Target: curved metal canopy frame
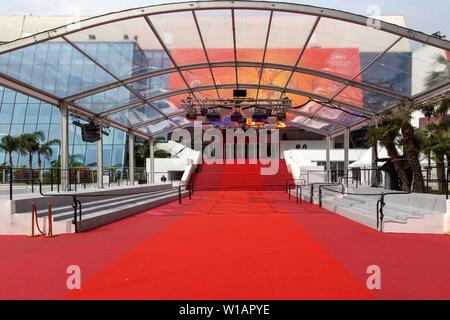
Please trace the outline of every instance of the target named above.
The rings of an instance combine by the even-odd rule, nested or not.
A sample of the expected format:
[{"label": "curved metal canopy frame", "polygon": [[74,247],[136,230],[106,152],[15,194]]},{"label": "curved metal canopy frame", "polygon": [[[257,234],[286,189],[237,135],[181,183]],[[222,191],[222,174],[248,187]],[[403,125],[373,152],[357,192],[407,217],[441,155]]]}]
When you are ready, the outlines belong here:
[{"label": "curved metal canopy frame", "polygon": [[[182,113],[166,115],[153,105],[151,102],[186,93],[194,95],[198,92],[209,90],[215,90],[219,96],[219,89],[245,88],[257,90],[256,97],[262,89],[280,92],[280,97],[287,93],[319,100],[325,104],[330,103],[368,115],[373,115],[377,113],[363,106],[358,106],[336,100],[337,96],[348,87],[356,88],[397,100],[410,100],[415,97],[409,97],[387,89],[360,81],[356,78],[404,38],[445,50],[450,51],[450,42],[426,34],[382,21],[376,21],[377,29],[398,36],[395,41],[350,79],[344,78],[331,73],[299,66],[299,62],[317,26],[322,18],[328,18],[367,27],[368,17],[337,10],[305,5],[263,1],[196,1],[190,2],[172,3],[132,9],[91,18],[0,45],[0,55],[29,46],[59,38],[67,42],[89,60],[112,77],[116,81],[63,97],[59,97],[44,91],[4,74],[0,73],[0,84],[55,105],[66,103],[70,105],[71,110],[96,117],[103,121],[123,130],[131,131],[142,136],[150,136],[137,130],[145,125],[172,119]],[[68,39],[69,35],[91,28],[140,17],[143,18],[172,63],[173,67],[144,73],[120,79]],[[295,63],[291,65],[277,64],[265,60],[273,14],[275,12],[285,12],[303,14],[315,17],[314,23]],[[152,15],[172,13],[191,12],[206,59],[206,63],[178,65],[167,46],[150,19]],[[210,62],[205,44],[196,14],[201,10],[231,10],[233,29],[234,61]],[[262,62],[239,61],[236,54],[235,10],[269,10],[270,16],[268,25],[262,25],[266,30],[266,34]],[[114,107],[99,113],[94,113],[79,105],[76,100],[119,87],[127,89],[139,101]],[[130,86],[134,82],[169,73],[178,73],[186,86],[186,89],[172,91],[154,96],[149,100]],[[291,78],[296,72],[336,82],[343,86],[331,97],[325,97],[315,93],[287,87]],[[131,110],[141,106],[147,106],[157,112],[161,117],[130,126],[125,126],[107,117],[112,114],[126,110]],[[190,87],[182,72],[197,69],[209,69],[214,85]],[[273,85],[261,84],[262,72],[266,68],[291,72],[284,88]],[[254,84],[239,84],[237,69],[242,67],[251,67],[260,68],[259,82]],[[236,84],[218,84],[214,76],[213,68],[235,67]],[[339,122],[318,116],[320,109],[311,114],[296,110],[291,110],[292,113],[315,119],[342,128],[347,127]],[[358,126],[365,121],[363,120],[357,122]],[[443,86],[449,86],[448,82]]]}]

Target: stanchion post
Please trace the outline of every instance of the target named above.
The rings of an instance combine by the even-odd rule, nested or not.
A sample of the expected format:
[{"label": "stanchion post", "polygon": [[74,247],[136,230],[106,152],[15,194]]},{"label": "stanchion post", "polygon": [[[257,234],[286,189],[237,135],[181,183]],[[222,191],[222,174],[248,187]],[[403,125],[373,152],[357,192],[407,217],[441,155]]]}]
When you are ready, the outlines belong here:
[{"label": "stanchion post", "polygon": [[53,231],[52,210],[52,205],[50,201],[48,204],[48,237],[53,237]]},{"label": "stanchion post", "polygon": [[32,216],[31,214],[32,220],[32,229],[31,236],[33,237],[35,236],[34,232],[35,228],[35,211],[36,207],[35,203],[32,203]]}]

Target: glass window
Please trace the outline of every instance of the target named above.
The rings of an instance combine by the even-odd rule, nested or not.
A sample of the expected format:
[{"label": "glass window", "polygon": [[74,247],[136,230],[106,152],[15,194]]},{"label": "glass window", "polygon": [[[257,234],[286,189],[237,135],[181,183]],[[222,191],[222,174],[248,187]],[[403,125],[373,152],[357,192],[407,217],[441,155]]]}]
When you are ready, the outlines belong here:
[{"label": "glass window", "polygon": [[360,106],[366,108],[375,112],[380,112],[400,102],[399,100],[391,97],[376,93],[354,88],[352,87],[348,87],[339,94],[334,100],[347,103],[356,106]]},{"label": "glass window", "polygon": [[112,166],[117,165],[122,166],[124,162],[125,154],[125,149],[123,145],[114,145],[112,154],[111,163]]},{"label": "glass window", "polygon": [[162,117],[163,116],[152,108],[148,104],[141,106],[115,113],[108,116],[108,119],[115,121],[126,126],[133,126],[147,121],[151,121]]},{"label": "glass window", "polygon": [[52,110],[53,107],[51,105],[43,103],[44,104],[41,104],[39,115],[39,123],[49,123],[51,122]]},{"label": "glass window", "polygon": [[334,19],[322,17],[320,20],[302,57],[299,65],[303,67],[326,72],[350,79],[357,75],[370,61],[361,61],[360,57],[362,52],[383,52],[400,37],[383,31],[368,27]]},{"label": "glass window", "polygon": [[342,89],[345,85],[342,83],[324,78],[302,73],[294,72],[288,84],[287,88],[297,90],[303,91],[321,96],[322,97],[330,98],[334,96],[338,91]]},{"label": "glass window", "polygon": [[17,91],[15,103],[21,103],[26,104],[28,101],[28,96],[25,95],[18,92]]},{"label": "glass window", "polygon": [[14,123],[24,123],[25,121],[26,112],[27,106],[26,104],[15,104],[14,107],[14,109],[12,121]]},{"label": "glass window", "polygon": [[[128,77],[153,71],[165,67],[161,63],[157,64],[149,63],[145,53],[148,50],[160,51],[160,62],[163,49],[144,18],[140,17],[133,19],[129,19],[91,28],[68,35],[68,39],[117,77],[123,79]],[[124,42],[117,42],[113,35],[122,35],[124,34],[129,35],[129,40]],[[88,34],[96,34],[96,42],[87,42]]]},{"label": "glass window", "polygon": [[49,135],[48,139],[51,140],[56,139],[60,139],[60,125],[58,124],[51,124],[50,126]]},{"label": "glass window", "polygon": [[215,62],[234,61],[235,59],[234,55],[233,32],[231,10],[214,10],[202,11],[200,10],[195,12],[210,62]]},{"label": "glass window", "polygon": [[192,13],[190,11],[186,12],[182,12],[153,15],[148,17],[150,19],[167,48],[169,49],[172,56],[178,66],[207,62],[206,58]]},{"label": "glass window", "polygon": [[236,46],[237,61],[247,61],[262,62],[268,29],[270,16],[270,12],[261,10],[257,11],[247,10],[235,10]]},{"label": "glass window", "polygon": [[9,135],[10,127],[10,125],[9,124],[5,125],[7,124],[3,124],[1,125],[0,126],[0,140],[3,136],[8,135]]},{"label": "glass window", "polygon": [[[194,69],[185,71],[181,71],[184,78],[187,82],[190,88],[193,88],[203,86],[213,86],[214,82],[209,68],[204,68],[200,69]],[[183,84],[184,86],[184,81]]]},{"label": "glass window", "polygon": [[11,123],[12,116],[14,111],[14,104],[4,103],[1,106],[0,119],[0,123]]},{"label": "glass window", "polygon": [[168,120],[164,120],[157,123],[140,128],[138,130],[146,134],[150,135],[154,135],[155,133],[159,133],[163,131],[170,130],[176,128],[176,125],[172,122]]},{"label": "glass window", "polygon": [[23,132],[23,124],[13,124],[11,125],[10,134],[12,136],[20,136]]},{"label": "glass window", "polygon": [[112,149],[112,145],[110,145],[106,144],[108,145],[103,145],[103,164],[106,168],[111,166],[111,161]]},{"label": "glass window", "polygon": [[14,91],[9,89],[5,89],[4,91],[2,103],[15,103],[16,92]]},{"label": "glass window", "polygon": [[26,117],[25,122],[28,123],[37,123],[38,121],[39,112],[40,104],[30,103],[29,102],[26,113]]},{"label": "glass window", "polygon": [[309,34],[317,17],[305,15],[283,12],[274,12],[273,14],[266,53],[265,62],[270,63],[274,63],[294,66],[305,44]]},{"label": "glass window", "polygon": [[114,144],[120,145],[124,145],[126,143],[127,139],[127,134],[123,131],[116,129],[113,128],[111,132],[114,136]]},{"label": "glass window", "polygon": [[120,86],[115,88],[76,100],[75,104],[86,109],[95,113],[100,113],[109,109],[120,106],[126,104],[138,101],[138,97],[131,93],[129,90],[122,86]]},{"label": "glass window", "polygon": [[86,153],[85,162],[86,166],[95,166],[97,165],[96,154],[97,156],[96,144],[95,144],[90,143],[86,144]]},{"label": "glass window", "polygon": [[153,77],[131,83],[130,87],[137,91],[146,98],[152,98],[170,91],[174,91],[179,90],[186,89],[185,83],[179,72],[173,72],[171,73]]},{"label": "glass window", "polygon": [[[10,76],[33,86],[37,88],[60,97],[68,96],[78,92],[78,90],[74,90],[67,84],[73,81],[77,82],[81,84],[80,90],[86,90],[109,83],[114,82],[114,79],[79,52],[60,38],[46,43],[33,45],[0,55],[0,71]],[[82,77],[72,71],[72,65],[83,65],[84,68],[90,67],[95,72],[83,74]],[[43,45],[50,46],[47,57],[38,57],[34,58],[34,52],[36,48]],[[35,65],[35,59],[45,59],[45,64],[39,65]],[[12,68],[8,66],[12,65],[20,66],[20,68]],[[103,75],[100,77],[93,77],[94,74]],[[41,74],[45,74],[45,78],[43,82]],[[33,66],[39,72],[33,72]]]},{"label": "glass window", "polygon": [[[36,132],[36,125],[37,127],[36,123],[32,124],[25,124],[24,127],[23,131],[24,135],[26,133],[32,133]],[[44,133],[45,135],[45,132]]]}]

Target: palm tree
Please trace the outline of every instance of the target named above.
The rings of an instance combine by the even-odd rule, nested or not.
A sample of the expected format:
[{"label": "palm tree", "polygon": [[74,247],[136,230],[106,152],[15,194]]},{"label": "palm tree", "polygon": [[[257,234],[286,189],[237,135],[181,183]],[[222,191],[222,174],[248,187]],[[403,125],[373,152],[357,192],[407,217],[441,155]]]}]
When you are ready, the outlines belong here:
[{"label": "palm tree", "polygon": [[42,159],[43,156],[45,160],[50,161],[52,157],[53,153],[53,149],[50,147],[53,145],[59,144],[61,142],[57,139],[53,139],[42,144],[40,144],[37,152],[37,156],[38,164],[40,175],[40,180],[43,181]]},{"label": "palm tree", "polygon": [[8,154],[9,158],[9,165],[12,169],[13,166],[12,153],[18,149],[18,139],[15,137],[8,135],[7,135],[3,137],[2,138],[0,142],[0,150],[4,151]]},{"label": "palm tree", "polygon": [[403,147],[403,151],[407,158],[413,175],[413,184],[412,188],[413,192],[421,193],[425,193],[425,184],[423,176],[422,169],[420,161],[420,147],[419,138],[415,129],[411,124],[411,109],[404,104],[401,104],[397,110],[398,113],[397,116],[400,123],[401,135],[401,143]]},{"label": "palm tree", "polygon": [[430,122],[430,121],[419,131],[421,138],[421,147],[423,151],[430,155],[432,154],[436,164],[438,184],[440,193],[446,192],[445,173],[445,157],[449,163],[450,155],[450,118],[446,116],[450,108],[450,99],[444,99],[436,109],[435,106],[429,107],[423,107],[420,109],[432,109],[432,114],[436,117],[434,121]]},{"label": "palm tree", "polygon": [[396,142],[400,135],[400,124],[396,117],[392,117],[392,114],[386,113],[383,120],[379,127],[369,127],[366,137],[369,146],[376,146],[378,141],[385,147],[388,154],[391,160],[395,170],[402,184],[403,191],[410,192],[410,185],[409,180],[406,173],[401,161],[402,160],[398,150]]},{"label": "palm tree", "polygon": [[18,139],[18,150],[20,154],[24,156],[28,155],[28,162],[30,173],[30,178],[33,176],[31,176],[33,161],[33,155],[39,151],[40,141],[45,140],[45,134],[41,131],[37,131],[33,133],[29,133],[21,135]]},{"label": "palm tree", "polygon": [[37,152],[38,159],[38,165],[39,169],[42,169],[42,158],[43,156],[45,160],[50,161],[52,156],[53,156],[53,150],[51,146],[59,144],[61,142],[57,139],[54,139],[39,145],[39,148]]},{"label": "palm tree", "polygon": [[144,140],[142,144],[139,149],[138,153],[140,158],[143,160],[144,160],[150,157],[150,141],[148,140]]},{"label": "palm tree", "polygon": [[431,88],[443,83],[449,80],[450,78],[450,61],[442,54],[437,54],[434,59],[435,59],[434,65],[439,65],[443,68],[439,71],[430,71],[427,76],[425,80],[425,83],[428,88]]}]

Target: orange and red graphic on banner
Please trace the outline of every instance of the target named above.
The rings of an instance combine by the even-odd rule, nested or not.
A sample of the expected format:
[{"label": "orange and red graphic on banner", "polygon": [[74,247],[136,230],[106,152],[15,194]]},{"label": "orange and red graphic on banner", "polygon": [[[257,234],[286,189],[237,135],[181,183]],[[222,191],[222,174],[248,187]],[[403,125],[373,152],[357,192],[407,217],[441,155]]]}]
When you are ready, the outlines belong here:
[{"label": "orange and red graphic on banner", "polygon": [[[259,90],[258,98],[280,98],[280,92],[287,84],[287,88],[301,92],[310,93],[326,98],[330,98],[345,86],[341,83],[306,73],[294,72],[290,80],[291,72],[289,68],[298,57],[298,49],[267,49],[265,61],[269,65],[271,60],[276,60],[278,64],[283,63],[289,67],[285,70],[265,67],[261,75],[261,68],[253,67],[237,67],[238,74],[237,78],[240,85],[257,85],[281,88],[279,91],[267,88]],[[308,69],[315,70],[345,78],[350,79],[359,72],[361,67],[359,50],[354,48],[306,48],[298,67]],[[211,90],[199,92],[199,96],[204,98],[211,97],[218,98],[213,88],[214,82],[209,68],[202,68],[182,72],[184,77],[192,88],[203,86],[211,86]],[[179,65],[185,65],[198,63],[203,60],[204,54],[202,49],[185,49],[173,50],[172,55]],[[216,83],[232,85],[236,83],[235,67],[217,67],[212,69]],[[357,106],[363,106],[363,93],[360,89],[349,87],[338,95],[337,99]],[[239,49],[238,54],[240,62],[260,62],[263,53],[262,49]],[[234,57],[233,49],[209,49],[208,54],[214,56],[214,61],[230,62],[230,58]],[[169,80],[169,90],[175,90],[186,86],[180,76],[171,76]],[[303,104],[308,101],[307,97],[300,94],[286,93],[292,101],[293,107]],[[218,90],[222,97],[231,97],[232,89]],[[303,112],[314,112],[317,106],[301,108]],[[175,104],[179,103],[183,96],[177,96],[169,99]],[[257,90],[248,89],[248,97],[256,97]],[[331,109],[327,112],[338,112],[340,111]],[[292,114],[291,119],[296,117]]]}]

